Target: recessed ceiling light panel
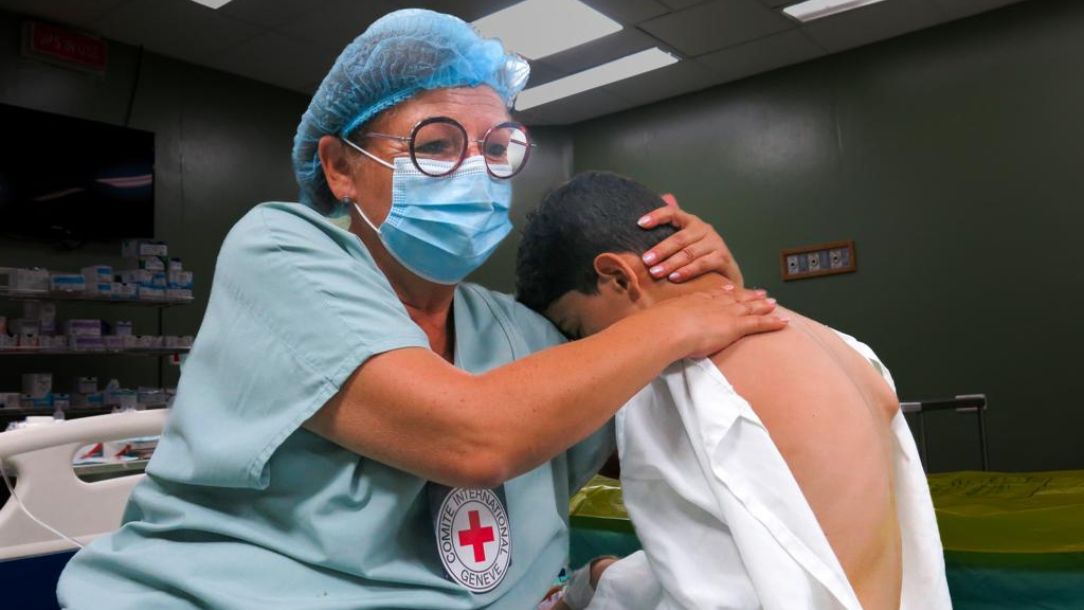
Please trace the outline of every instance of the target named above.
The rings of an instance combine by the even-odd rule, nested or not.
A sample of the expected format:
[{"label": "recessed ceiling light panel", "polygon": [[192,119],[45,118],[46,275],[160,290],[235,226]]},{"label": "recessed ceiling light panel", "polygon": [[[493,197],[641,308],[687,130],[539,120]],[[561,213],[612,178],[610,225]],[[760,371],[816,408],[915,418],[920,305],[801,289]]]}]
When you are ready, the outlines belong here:
[{"label": "recessed ceiling light panel", "polygon": [[577,0],[525,0],[477,20],[473,24],[484,36],[499,38],[507,49],[530,59],[538,59],[620,31],[623,27],[619,23]]},{"label": "recessed ceiling light panel", "polygon": [[204,6],[214,9],[218,9],[233,0],[192,0],[192,1]]},{"label": "recessed ceiling light panel", "polygon": [[859,8],[880,2],[885,0],[807,0],[807,1],[785,7],[782,11],[787,15],[800,21],[806,22]]},{"label": "recessed ceiling light panel", "polygon": [[519,94],[515,104],[516,110],[523,110],[544,104],[585,91],[651,71],[677,62],[678,58],[656,47],[639,52],[526,90]]}]

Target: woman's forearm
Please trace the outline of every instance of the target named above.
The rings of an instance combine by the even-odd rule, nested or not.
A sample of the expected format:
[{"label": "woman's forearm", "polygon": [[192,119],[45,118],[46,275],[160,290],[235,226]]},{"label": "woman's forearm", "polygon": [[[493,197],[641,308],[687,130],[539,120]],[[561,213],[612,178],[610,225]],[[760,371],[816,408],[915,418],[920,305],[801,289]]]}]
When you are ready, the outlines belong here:
[{"label": "woman's forearm", "polygon": [[543,464],[602,426],[626,401],[670,363],[684,355],[681,337],[670,333],[652,340],[651,316],[646,314],[629,318],[592,337],[547,349],[477,376],[457,369],[431,351],[415,348],[392,351],[373,357],[354,374],[337,394],[305,424],[307,428],[355,452],[431,480],[453,486],[491,487]]},{"label": "woman's forearm", "polygon": [[307,428],[359,454],[431,480],[455,486],[489,487],[528,471],[549,460],[602,426],[626,401],[674,361],[686,356],[706,356],[750,333],[780,329],[784,324],[768,313],[775,307],[768,303],[725,303],[703,294],[698,298],[682,297],[628,317],[592,337],[542,351],[482,374],[471,374],[456,368],[429,350],[410,348],[383,353],[364,363],[335,396],[306,423]]},{"label": "woman's forearm", "polygon": [[658,329],[650,317],[628,317],[601,333],[570,343],[545,350],[477,377],[469,391],[482,398],[481,403],[491,405],[495,413],[494,428],[507,431],[494,439],[497,452],[503,456],[508,470],[503,476],[509,478],[533,469],[596,431],[623,405],[670,364],[688,353],[679,336]]}]

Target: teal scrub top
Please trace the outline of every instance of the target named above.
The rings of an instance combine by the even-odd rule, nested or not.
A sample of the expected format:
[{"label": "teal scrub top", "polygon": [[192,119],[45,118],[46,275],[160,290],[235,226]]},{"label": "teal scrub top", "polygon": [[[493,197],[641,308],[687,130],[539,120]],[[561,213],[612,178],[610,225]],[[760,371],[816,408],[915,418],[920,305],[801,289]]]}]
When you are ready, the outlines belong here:
[{"label": "teal scrub top", "polygon": [[[133,491],[120,530],[94,541],[73,558],[62,575],[57,594],[64,608],[101,610],[206,608],[307,610],[535,608],[563,566],[569,549],[568,500],[615,449],[611,424],[557,458],[504,484],[511,560],[498,587],[479,594],[445,576],[434,527],[433,509],[426,480],[346,450],[300,427],[373,355],[402,347],[428,347],[427,337],[412,321],[360,240],[302,204],[275,202],[254,207],[229,233],[220,251],[208,307],[194,347],[185,362],[171,415],[143,481]],[[455,365],[478,374],[564,340],[548,321],[502,294],[464,283],[454,292]]]}]

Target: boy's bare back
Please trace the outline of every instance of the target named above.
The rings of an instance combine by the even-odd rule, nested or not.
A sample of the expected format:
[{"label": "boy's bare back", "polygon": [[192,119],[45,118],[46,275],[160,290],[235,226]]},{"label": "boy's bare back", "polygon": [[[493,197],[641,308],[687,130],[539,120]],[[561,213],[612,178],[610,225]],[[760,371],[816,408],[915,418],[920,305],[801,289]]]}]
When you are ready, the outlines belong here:
[{"label": "boy's bare back", "polygon": [[870,362],[844,343],[832,329],[789,311],[791,328],[775,333],[748,337],[711,358],[761,419],[797,481],[865,610],[895,610],[899,608],[902,576],[901,541],[894,492],[893,454],[896,443],[889,426],[898,409],[898,400],[890,387]]}]

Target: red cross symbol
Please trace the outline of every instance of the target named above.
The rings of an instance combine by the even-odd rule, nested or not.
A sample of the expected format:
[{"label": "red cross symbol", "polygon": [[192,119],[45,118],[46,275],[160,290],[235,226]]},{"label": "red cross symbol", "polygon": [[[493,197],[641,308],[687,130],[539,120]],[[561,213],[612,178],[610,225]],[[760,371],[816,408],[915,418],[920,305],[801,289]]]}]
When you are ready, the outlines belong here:
[{"label": "red cross symbol", "polygon": [[458,532],[460,546],[473,546],[474,562],[485,562],[485,555],[484,544],[495,540],[492,527],[481,527],[479,512],[475,510],[471,510],[468,514],[470,529]]}]

